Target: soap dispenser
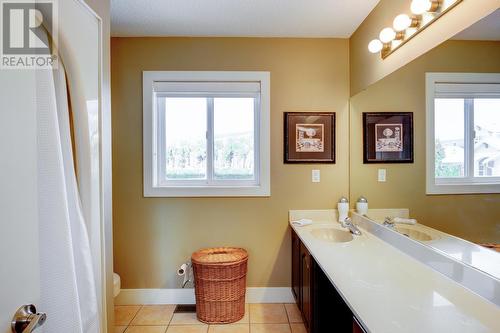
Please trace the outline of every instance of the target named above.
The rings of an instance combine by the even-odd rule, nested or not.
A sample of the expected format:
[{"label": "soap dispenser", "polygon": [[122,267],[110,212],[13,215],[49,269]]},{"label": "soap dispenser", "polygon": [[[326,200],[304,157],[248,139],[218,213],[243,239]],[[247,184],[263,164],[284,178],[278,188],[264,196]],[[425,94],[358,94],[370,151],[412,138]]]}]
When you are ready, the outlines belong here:
[{"label": "soap dispenser", "polygon": [[362,215],[366,215],[368,212],[368,202],[366,198],[362,196],[357,200],[356,205],[356,210],[358,214]]},{"label": "soap dispenser", "polygon": [[342,223],[348,216],[349,208],[349,202],[347,198],[342,196],[337,205],[339,221],[340,222]]}]

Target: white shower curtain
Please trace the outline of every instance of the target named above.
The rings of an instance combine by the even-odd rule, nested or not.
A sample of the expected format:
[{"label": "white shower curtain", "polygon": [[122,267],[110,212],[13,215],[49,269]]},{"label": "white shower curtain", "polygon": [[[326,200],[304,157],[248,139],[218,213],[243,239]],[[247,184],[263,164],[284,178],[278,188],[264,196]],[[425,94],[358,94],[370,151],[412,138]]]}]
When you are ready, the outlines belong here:
[{"label": "white shower curtain", "polygon": [[38,331],[49,333],[99,333],[99,312],[88,231],[82,213],[78,187],[76,179],[72,150],[68,98],[65,72],[62,62],[57,70],[37,70],[37,115],[38,129],[37,134],[38,160],[39,232],[41,299],[40,310],[48,314],[47,321]]}]

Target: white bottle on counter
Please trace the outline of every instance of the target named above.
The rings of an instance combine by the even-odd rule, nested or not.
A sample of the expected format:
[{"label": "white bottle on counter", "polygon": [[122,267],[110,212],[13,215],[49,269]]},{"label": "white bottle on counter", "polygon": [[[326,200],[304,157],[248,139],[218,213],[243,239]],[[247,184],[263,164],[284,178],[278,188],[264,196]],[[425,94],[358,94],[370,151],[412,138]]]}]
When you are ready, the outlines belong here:
[{"label": "white bottle on counter", "polygon": [[362,196],[357,200],[356,205],[356,210],[358,214],[362,215],[366,215],[368,212],[368,202],[366,198]]},{"label": "white bottle on counter", "polygon": [[339,200],[339,201],[337,205],[339,221],[340,222],[342,223],[348,216],[349,210],[349,202],[347,198],[343,197]]}]

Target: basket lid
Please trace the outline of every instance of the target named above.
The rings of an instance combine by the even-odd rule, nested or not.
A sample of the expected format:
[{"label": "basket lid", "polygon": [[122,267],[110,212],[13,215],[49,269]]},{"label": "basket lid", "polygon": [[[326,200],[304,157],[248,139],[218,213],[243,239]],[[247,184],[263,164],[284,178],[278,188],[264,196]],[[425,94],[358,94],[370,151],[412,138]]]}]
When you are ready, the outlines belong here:
[{"label": "basket lid", "polygon": [[220,247],[218,248],[211,248],[201,249],[193,253],[191,258],[193,262],[203,264],[220,264],[237,262],[245,259],[249,256],[246,250],[241,248],[227,247]]}]

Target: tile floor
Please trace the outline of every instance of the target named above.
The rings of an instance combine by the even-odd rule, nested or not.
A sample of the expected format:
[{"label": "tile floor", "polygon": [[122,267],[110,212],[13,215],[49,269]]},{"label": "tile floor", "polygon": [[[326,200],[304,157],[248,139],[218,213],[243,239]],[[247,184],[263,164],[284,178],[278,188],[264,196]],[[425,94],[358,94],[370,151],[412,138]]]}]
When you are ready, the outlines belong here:
[{"label": "tile floor", "polygon": [[137,305],[115,306],[115,333],[306,333],[299,311],[295,304],[246,304],[245,317],[238,322],[233,324],[223,325],[208,325],[198,321],[195,313],[174,313],[175,305]]}]

